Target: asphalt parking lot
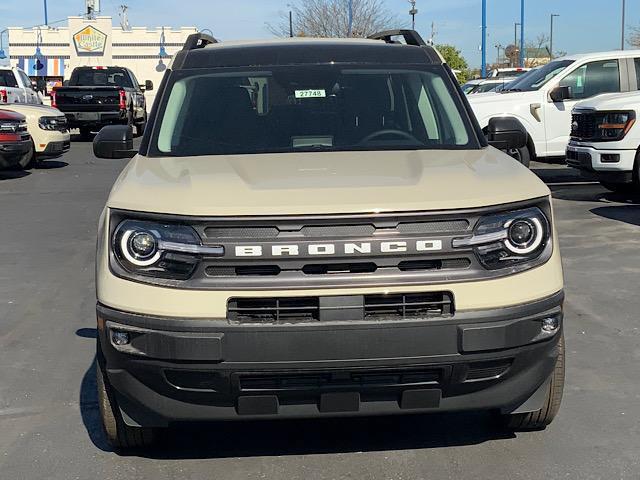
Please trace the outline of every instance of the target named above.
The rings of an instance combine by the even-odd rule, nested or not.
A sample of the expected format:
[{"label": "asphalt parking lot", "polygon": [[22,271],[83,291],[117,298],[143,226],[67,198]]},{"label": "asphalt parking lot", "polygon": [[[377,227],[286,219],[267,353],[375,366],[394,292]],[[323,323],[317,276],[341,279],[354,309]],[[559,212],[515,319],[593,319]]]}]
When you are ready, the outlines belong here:
[{"label": "asphalt parking lot", "polygon": [[640,205],[640,201],[609,193],[597,184],[587,182],[563,166],[534,165],[534,169],[553,189],[566,277],[567,386],[559,418],[545,431],[512,435],[498,428],[487,414],[440,415],[363,419],[214,424],[171,431],[159,448],[124,458],[110,451],[100,429],[94,376],[95,324],[93,264],[97,220],[109,190],[126,161],[94,159],[90,143],[74,142],[70,153],[27,174],[0,172],[0,479],[126,479],[409,479],[640,479]]}]

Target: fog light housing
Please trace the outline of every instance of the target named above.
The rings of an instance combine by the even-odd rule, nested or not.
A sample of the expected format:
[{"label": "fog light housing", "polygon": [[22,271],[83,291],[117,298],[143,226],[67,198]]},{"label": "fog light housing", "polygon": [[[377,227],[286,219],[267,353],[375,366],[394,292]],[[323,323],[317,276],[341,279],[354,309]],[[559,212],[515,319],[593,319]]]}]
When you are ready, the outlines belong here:
[{"label": "fog light housing", "polygon": [[129,333],[120,331],[113,330],[111,333],[111,339],[113,344],[117,346],[122,346],[127,345],[130,343],[131,339]]},{"label": "fog light housing", "polygon": [[542,321],[541,329],[543,333],[548,334],[552,334],[557,332],[560,326],[560,321],[558,317],[546,317]]}]

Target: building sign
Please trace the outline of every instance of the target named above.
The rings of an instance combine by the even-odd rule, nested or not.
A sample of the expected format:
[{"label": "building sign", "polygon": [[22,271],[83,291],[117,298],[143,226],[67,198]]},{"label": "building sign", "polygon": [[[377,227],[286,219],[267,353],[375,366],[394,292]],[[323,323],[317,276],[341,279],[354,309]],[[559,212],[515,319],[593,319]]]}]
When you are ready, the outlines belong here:
[{"label": "building sign", "polygon": [[103,53],[106,43],[107,35],[92,26],[87,26],[73,36],[76,49],[79,54],[86,53]]}]

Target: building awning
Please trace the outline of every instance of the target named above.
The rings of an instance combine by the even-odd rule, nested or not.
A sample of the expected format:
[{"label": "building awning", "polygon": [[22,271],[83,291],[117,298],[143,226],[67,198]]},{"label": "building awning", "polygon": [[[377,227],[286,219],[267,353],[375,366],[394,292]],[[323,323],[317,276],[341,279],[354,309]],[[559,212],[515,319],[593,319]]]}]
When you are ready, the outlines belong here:
[{"label": "building awning", "polygon": [[54,77],[63,77],[65,69],[63,58],[55,57],[41,57],[39,60],[34,57],[27,58],[18,58],[18,67],[25,71],[31,77],[41,76]]}]

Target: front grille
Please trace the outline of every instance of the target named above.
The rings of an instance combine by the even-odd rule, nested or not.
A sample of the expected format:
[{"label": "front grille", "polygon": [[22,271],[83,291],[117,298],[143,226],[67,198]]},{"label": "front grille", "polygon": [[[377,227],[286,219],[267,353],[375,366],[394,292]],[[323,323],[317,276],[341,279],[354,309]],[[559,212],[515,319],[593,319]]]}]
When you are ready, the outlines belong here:
[{"label": "front grille", "polygon": [[422,319],[450,317],[454,312],[453,295],[449,292],[429,292],[425,293],[366,295],[358,295],[343,297],[282,297],[274,298],[232,298],[228,301],[227,316],[228,321],[242,323],[291,323],[324,321],[391,320]]},{"label": "front grille", "polygon": [[240,392],[246,393],[267,392],[283,392],[333,390],[339,389],[358,390],[369,388],[394,387],[404,388],[425,385],[437,385],[441,382],[443,373],[442,368],[425,368],[421,369],[404,369],[349,371],[300,373],[238,374]]},{"label": "front grille", "polygon": [[205,238],[212,243],[221,239],[256,240],[262,240],[284,238],[288,239],[303,238],[308,239],[345,238],[371,238],[377,235],[393,235],[404,234],[423,235],[463,233],[469,230],[471,224],[465,219],[453,219],[451,220],[417,221],[407,222],[397,221],[392,222],[386,221],[378,224],[370,223],[339,223],[321,224],[289,223],[277,225],[254,225],[248,224],[240,227],[234,226],[206,226],[203,230]]},{"label": "front grille", "polygon": [[572,116],[572,127],[571,136],[576,139],[583,140],[588,140],[596,137],[598,120],[601,115],[594,112],[592,113],[574,113]]},{"label": "front grille", "polygon": [[375,295],[368,295],[364,296],[364,308],[365,318],[424,318],[450,316],[453,312],[453,303],[452,294],[437,292],[435,293],[403,294]]},{"label": "front grille", "polygon": [[205,273],[209,278],[224,277],[263,277],[268,276],[275,277],[280,275],[298,272],[307,275],[363,274],[381,272],[396,269],[400,272],[413,272],[447,270],[461,270],[468,269],[471,265],[471,261],[467,258],[452,258],[448,259],[413,260],[397,261],[392,265],[380,265],[374,262],[355,262],[317,263],[305,264],[298,268],[283,269],[279,265],[273,264],[238,265],[210,266],[206,268]]}]

